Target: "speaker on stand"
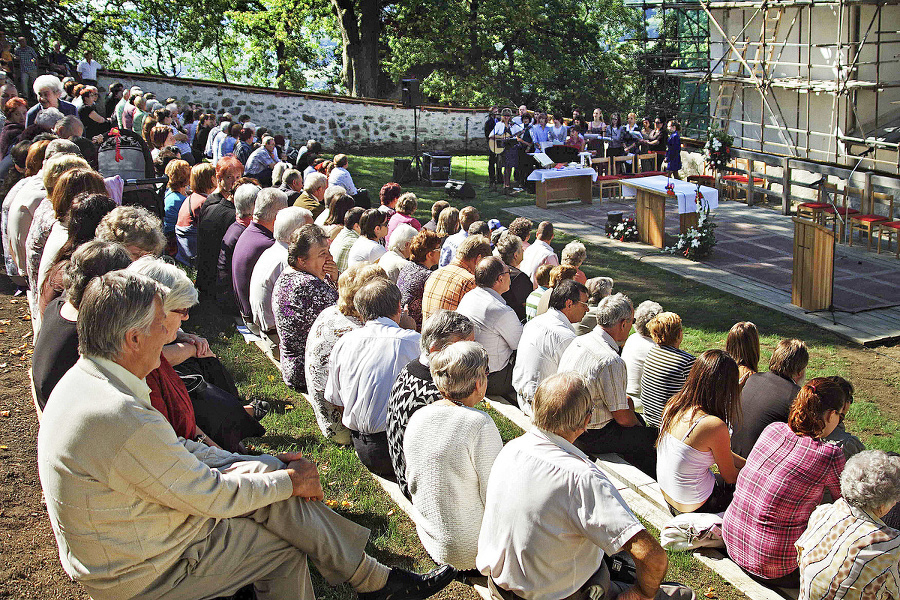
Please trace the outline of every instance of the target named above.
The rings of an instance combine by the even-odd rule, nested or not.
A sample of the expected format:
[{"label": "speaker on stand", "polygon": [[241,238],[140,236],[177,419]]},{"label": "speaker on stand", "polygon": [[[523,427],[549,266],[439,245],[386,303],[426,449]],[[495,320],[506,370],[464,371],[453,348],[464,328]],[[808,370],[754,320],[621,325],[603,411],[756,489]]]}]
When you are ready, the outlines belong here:
[{"label": "speaker on stand", "polygon": [[413,109],[414,134],[414,146],[413,159],[415,166],[414,177],[418,179],[421,167],[418,144],[418,107],[421,103],[420,90],[420,81],[417,79],[401,79],[401,100],[404,107]]}]

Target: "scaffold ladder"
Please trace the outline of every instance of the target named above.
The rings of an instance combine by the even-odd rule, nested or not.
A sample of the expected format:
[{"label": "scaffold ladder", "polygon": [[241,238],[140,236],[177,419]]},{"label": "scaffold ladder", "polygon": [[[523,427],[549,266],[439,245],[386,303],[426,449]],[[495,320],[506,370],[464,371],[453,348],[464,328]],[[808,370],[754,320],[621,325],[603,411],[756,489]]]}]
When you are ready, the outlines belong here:
[{"label": "scaffold ladder", "polygon": [[713,117],[714,125],[719,127],[726,128],[731,116],[732,110],[737,93],[738,83],[734,80],[728,78],[740,78],[743,74],[743,65],[748,47],[747,41],[737,41],[733,38],[731,48],[723,65],[723,78],[720,82]]},{"label": "scaffold ladder", "polygon": [[769,75],[776,49],[778,35],[784,8],[780,6],[767,6],[762,20],[759,41],[756,47],[755,56],[752,66],[753,75],[763,82],[767,81]]}]

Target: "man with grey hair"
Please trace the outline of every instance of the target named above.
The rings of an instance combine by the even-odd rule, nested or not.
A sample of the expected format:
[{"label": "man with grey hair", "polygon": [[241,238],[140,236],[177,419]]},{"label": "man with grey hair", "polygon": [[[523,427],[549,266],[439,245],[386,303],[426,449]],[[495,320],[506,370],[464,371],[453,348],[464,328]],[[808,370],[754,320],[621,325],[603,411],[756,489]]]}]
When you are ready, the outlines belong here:
[{"label": "man with grey hair", "polygon": [[[84,130],[84,126],[77,116],[63,116],[55,123],[52,129],[55,134],[60,138],[67,140],[82,137]],[[38,122],[41,122],[39,117]],[[44,112],[49,112],[49,110]]]},{"label": "man with grey hair", "polygon": [[525,324],[518,348],[517,360],[513,372],[513,385],[518,395],[519,407],[528,415],[532,415],[532,403],[536,389],[543,380],[558,371],[562,354],[576,337],[573,324],[580,322],[587,310],[587,290],[585,286],[573,280],[564,280],[550,291],[548,310]]},{"label": "man with grey hair", "polygon": [[329,584],[349,582],[362,599],[427,597],[449,583],[456,571],[446,566],[424,577],[383,565],[364,552],[369,531],[326,508],[317,466],[295,452],[267,458],[257,470],[228,468],[248,458],[177,437],[170,424],[151,405],[149,388],[143,379],[159,365],[162,347],[170,337],[163,308],[165,289],[143,275],[118,271],[93,279],[79,304],[78,326],[80,359],[55,386],[43,417],[44,426],[38,438],[40,477],[64,569],[96,600],[137,597],[226,597],[252,583],[258,599],[315,598],[306,561],[311,558]]},{"label": "man with grey hair", "polygon": [[395,477],[390,455],[386,430],[388,407],[392,387],[403,367],[419,356],[420,335],[414,331],[404,330],[398,325],[401,317],[401,292],[394,283],[385,279],[374,279],[363,286],[354,296],[354,307],[366,325],[347,333],[336,343],[329,360],[329,372],[324,398],[332,404],[344,407],[342,423],[350,430],[354,448],[361,461],[370,472],[393,481]]},{"label": "man with grey hair", "polygon": [[583,335],[593,330],[597,325],[597,319],[594,311],[601,300],[611,294],[614,284],[614,280],[609,277],[595,277],[586,281],[585,285],[588,290],[588,311],[580,323],[576,325],[575,330],[578,335]]},{"label": "man with grey hair", "polygon": [[[590,598],[692,599],[696,597],[688,587],[662,584],[668,565],[666,553],[630,510],[616,488],[575,443],[591,424],[594,404],[588,382],[575,372],[562,372],[545,379],[536,391],[534,401],[534,429],[507,444],[497,456],[489,478],[476,562],[478,570],[489,577],[488,586],[494,599],[501,600],[520,598],[547,599],[568,598],[582,600]],[[633,558],[636,568],[636,581],[630,585],[612,581],[603,556],[625,550]]]},{"label": "man with grey hair", "polygon": [[621,356],[626,365],[628,378],[627,379],[626,392],[636,407],[641,406],[641,388],[640,383],[646,358],[651,349],[656,346],[649,333],[647,326],[650,321],[664,310],[659,303],[649,300],[645,300],[635,309],[634,318],[634,332],[628,338],[622,349]]},{"label": "man with grey hair", "polygon": [[502,296],[510,287],[510,269],[499,258],[488,256],[480,261],[475,270],[476,287],[465,294],[457,307],[457,311],[472,320],[475,325],[475,340],[484,346],[488,353],[489,358],[488,395],[500,396],[513,403],[518,402],[512,383],[512,375],[516,357],[516,353],[522,333],[523,327],[516,314],[506,303]]},{"label": "man with grey hair", "polygon": [[235,246],[232,261],[232,279],[234,292],[241,314],[246,322],[253,323],[250,303],[250,281],[254,267],[262,253],[275,243],[273,231],[276,218],[279,211],[287,207],[287,195],[277,188],[268,187],[260,191],[256,198],[252,221],[242,233]]},{"label": "man with grey hair", "polygon": [[430,356],[459,341],[474,341],[474,325],[471,320],[455,311],[439,310],[423,323],[420,342],[421,352],[417,358],[409,362],[400,372],[391,390],[387,416],[388,448],[397,482],[402,492],[407,498],[411,499],[405,475],[406,471],[406,463],[403,451],[403,440],[406,428],[410,418],[417,410],[440,399],[441,395],[433,381],[430,371]]},{"label": "man with grey hair", "polygon": [[860,600],[864,598],[900,598],[900,531],[889,526],[882,520],[900,500],[900,457],[878,450],[867,450],[852,456],[847,462],[841,476],[841,497],[832,504],[822,504],[810,516],[808,527],[796,543],[800,576],[800,597],[812,600],[835,599]]},{"label": "man with grey hair", "polygon": [[278,277],[287,265],[288,257],[288,245],[292,233],[304,225],[313,224],[313,215],[306,209],[290,206],[278,212],[275,219],[273,231],[275,243],[261,254],[252,271],[249,288],[249,302],[251,310],[252,322],[247,324],[257,333],[272,337],[276,349],[278,345],[275,318],[272,303],[272,293]]},{"label": "man with grey hair", "polygon": [[578,447],[587,454],[594,455],[616,453],[651,477],[656,479],[656,459],[655,442],[659,432],[655,428],[647,427],[634,411],[634,406],[626,395],[627,371],[625,363],[620,356],[620,348],[626,341],[634,319],[633,305],[628,297],[619,293],[604,298],[597,307],[598,326],[591,332],[573,340],[560,359],[560,364],[581,374],[587,380],[594,404],[592,419],[586,431],[577,442]]},{"label": "man with grey hair", "polygon": [[289,202],[295,206],[310,210],[316,218],[326,209],[325,194],[328,184],[328,180],[324,174],[317,172],[311,173],[304,178],[299,171],[292,169],[285,174],[284,186],[290,187],[293,197],[289,196]]},{"label": "man with grey hair", "polygon": [[34,124],[39,126],[48,132],[53,132],[57,123],[65,117],[65,115],[55,107],[50,107],[39,112],[35,117]]},{"label": "man with grey hair", "polygon": [[400,272],[412,262],[409,260],[411,252],[410,247],[413,238],[417,235],[417,230],[410,225],[406,224],[400,224],[393,230],[388,247],[388,251],[379,258],[377,262],[385,271],[390,279],[396,283],[398,279]]},{"label": "man with grey hair", "polygon": [[249,183],[244,183],[234,190],[233,200],[235,209],[235,220],[227,229],[222,240],[218,256],[217,271],[217,296],[219,305],[226,314],[237,316],[240,311],[234,291],[232,268],[234,250],[239,239],[251,222],[257,197],[261,190],[259,186]]}]

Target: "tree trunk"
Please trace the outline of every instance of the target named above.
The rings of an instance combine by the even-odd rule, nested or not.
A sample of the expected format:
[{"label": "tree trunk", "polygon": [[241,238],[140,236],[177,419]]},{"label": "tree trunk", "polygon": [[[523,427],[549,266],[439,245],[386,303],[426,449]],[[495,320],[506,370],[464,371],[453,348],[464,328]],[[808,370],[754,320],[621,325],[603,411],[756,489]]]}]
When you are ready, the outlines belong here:
[{"label": "tree trunk", "polygon": [[343,81],[352,96],[379,98],[380,54],[379,44],[381,29],[381,0],[332,0],[342,35]]}]

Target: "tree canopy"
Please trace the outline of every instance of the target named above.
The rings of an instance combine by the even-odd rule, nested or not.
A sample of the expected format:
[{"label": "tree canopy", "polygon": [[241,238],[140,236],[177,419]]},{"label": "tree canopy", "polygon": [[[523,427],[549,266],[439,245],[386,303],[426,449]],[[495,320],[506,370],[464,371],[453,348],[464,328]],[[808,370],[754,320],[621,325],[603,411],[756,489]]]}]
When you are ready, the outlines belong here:
[{"label": "tree canopy", "polygon": [[637,59],[642,47],[637,40],[642,26],[640,11],[623,6],[622,0],[329,0],[197,0],[186,3],[161,3],[154,0],[130,0],[126,4],[93,0],[17,0],[0,7],[0,22],[9,37],[24,31],[40,51],[48,51],[50,41],[57,38],[71,55],[90,47],[107,66],[132,68],[167,75],[191,75],[218,80],[294,89],[317,89],[365,97],[398,97],[400,78],[420,78],[426,100],[456,105],[519,104],[568,113],[574,104],[587,109],[645,105]]}]

